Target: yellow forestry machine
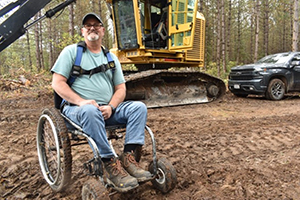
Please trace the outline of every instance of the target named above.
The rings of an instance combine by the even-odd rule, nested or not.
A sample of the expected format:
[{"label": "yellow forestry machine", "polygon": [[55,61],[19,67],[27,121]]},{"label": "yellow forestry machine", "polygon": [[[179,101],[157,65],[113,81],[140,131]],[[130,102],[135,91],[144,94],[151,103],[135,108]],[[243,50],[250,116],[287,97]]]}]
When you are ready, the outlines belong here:
[{"label": "yellow forestry machine", "polygon": [[[117,55],[122,65],[133,66],[134,64],[136,70],[130,71],[124,71],[127,89],[127,99],[144,101],[149,108],[154,107],[159,107],[210,102],[219,98],[225,93],[226,89],[224,82],[220,79],[199,71],[204,64],[205,24],[205,19],[203,15],[197,11],[198,7],[198,0],[105,0],[111,13],[114,25],[115,43],[115,47],[109,51]],[[9,10],[18,6],[18,10],[0,25],[0,52],[24,33],[31,24],[26,27],[23,26],[30,18],[52,0],[20,0],[10,4],[0,11],[0,17]],[[68,0],[53,9],[49,10],[41,19],[46,17],[50,18],[57,12],[76,0]]]},{"label": "yellow forestry machine", "polygon": [[133,99],[142,100],[146,103],[148,107],[158,107],[179,105],[210,102],[222,96],[225,92],[226,88],[223,81],[215,77],[200,72],[199,67],[203,67],[204,61],[205,27],[205,19],[201,13],[197,12],[198,6],[198,0],[106,0],[110,7],[114,24],[114,28],[116,47],[110,51],[117,55],[122,64],[134,64],[138,73],[132,73],[126,75],[127,87],[127,99]]}]

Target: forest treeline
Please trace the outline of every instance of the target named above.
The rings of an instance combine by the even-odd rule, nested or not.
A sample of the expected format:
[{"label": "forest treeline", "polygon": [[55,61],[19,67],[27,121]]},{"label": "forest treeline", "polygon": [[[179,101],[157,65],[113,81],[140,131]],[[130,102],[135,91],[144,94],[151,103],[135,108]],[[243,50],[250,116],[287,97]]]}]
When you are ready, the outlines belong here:
[{"label": "forest treeline", "polygon": [[[199,11],[203,13],[206,19],[205,60],[205,70],[209,73],[224,78],[226,78],[231,67],[235,65],[254,62],[264,56],[272,53],[291,51],[298,51],[299,46],[298,37],[298,24],[299,20],[298,11],[299,0],[199,0]],[[49,71],[61,51],[66,45],[77,42],[81,40],[80,30],[82,17],[88,12],[94,12],[100,14],[106,26],[106,35],[104,41],[104,45],[110,49],[113,45],[113,27],[105,0],[77,0],[76,3],[69,6],[55,16],[37,23],[30,29],[26,33],[26,34],[0,53],[0,75],[9,74],[11,70],[17,70],[21,68],[25,70],[34,72]],[[53,0],[31,20],[35,20],[44,15],[47,10],[64,1],[60,0]],[[5,6],[8,2],[1,1],[0,8]],[[0,22],[5,20],[5,16],[0,18]]]}]

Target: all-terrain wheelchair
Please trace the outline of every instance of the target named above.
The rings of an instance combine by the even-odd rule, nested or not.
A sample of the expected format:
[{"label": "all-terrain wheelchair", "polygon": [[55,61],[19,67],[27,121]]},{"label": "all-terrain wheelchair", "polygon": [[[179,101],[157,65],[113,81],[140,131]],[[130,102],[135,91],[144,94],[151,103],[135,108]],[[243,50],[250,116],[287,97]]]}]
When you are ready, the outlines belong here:
[{"label": "all-terrain wheelchair", "polygon": [[[76,145],[89,144],[92,150],[93,154],[91,154],[92,159],[83,164],[84,170],[88,172],[87,174],[92,176],[95,178],[91,178],[82,186],[82,199],[109,199],[110,195],[108,191],[115,192],[111,185],[107,184],[105,176],[103,174],[103,165],[101,160],[99,151],[93,139],[83,132],[80,126],[77,125],[61,113],[59,109],[52,107],[54,108],[44,109],[38,121],[37,132],[37,148],[40,167],[45,180],[54,191],[59,192],[70,185],[72,174],[72,158],[71,147]],[[158,159],[156,155],[156,147],[154,135],[150,128],[146,125],[145,130],[145,136],[152,144],[152,158],[150,164],[148,165],[148,169],[153,175],[154,179],[151,181],[154,187],[161,191],[163,193],[167,193],[173,189],[177,182],[176,171],[170,162],[165,158]],[[114,152],[115,156],[118,156],[117,148],[113,147],[119,145],[126,132],[126,125],[119,125],[117,126],[110,126],[106,127],[108,139],[111,147]],[[151,156],[151,152],[144,152],[145,144],[143,148],[138,148],[134,153],[136,159],[139,163],[141,156],[146,154]]]}]

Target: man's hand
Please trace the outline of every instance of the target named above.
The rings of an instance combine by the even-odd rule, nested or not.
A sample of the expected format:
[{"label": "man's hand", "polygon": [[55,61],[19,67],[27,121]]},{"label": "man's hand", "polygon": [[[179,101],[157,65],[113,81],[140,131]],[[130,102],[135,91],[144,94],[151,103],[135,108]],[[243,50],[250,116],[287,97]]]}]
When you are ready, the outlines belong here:
[{"label": "man's hand", "polygon": [[112,108],[108,105],[103,106],[99,106],[95,100],[84,100],[80,102],[79,105],[80,106],[86,105],[89,104],[93,105],[99,109],[102,113],[102,115],[104,118],[106,120],[110,118],[112,114]]},{"label": "man's hand", "polygon": [[100,107],[95,100],[83,100],[79,102],[79,106],[81,106],[89,104],[96,106],[99,110]]},{"label": "man's hand", "polygon": [[112,108],[108,105],[104,105],[106,106],[100,106],[99,109],[102,113],[102,115],[104,118],[106,120],[110,118],[112,114]]}]

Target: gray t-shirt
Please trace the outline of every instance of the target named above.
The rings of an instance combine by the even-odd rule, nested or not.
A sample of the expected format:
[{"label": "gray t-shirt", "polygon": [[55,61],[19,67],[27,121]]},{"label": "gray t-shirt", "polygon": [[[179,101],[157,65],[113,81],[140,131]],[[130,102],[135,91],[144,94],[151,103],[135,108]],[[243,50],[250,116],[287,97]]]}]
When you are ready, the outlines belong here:
[{"label": "gray t-shirt", "polygon": [[[93,98],[99,104],[108,104],[113,95],[114,91],[114,86],[125,82],[121,66],[116,56],[112,53],[110,53],[112,58],[115,62],[116,67],[114,73],[112,73],[112,70],[108,70],[105,72],[94,73],[90,78],[89,75],[82,75],[78,77],[72,85],[71,88],[84,99],[92,100]],[[75,61],[77,49],[77,44],[73,44],[64,48],[60,54],[53,67],[51,71],[61,75],[68,79],[73,65]],[[92,53],[87,49],[82,55],[81,65],[82,69],[89,70],[94,68],[103,64],[107,64],[108,62],[106,57],[102,50],[99,54]]]}]

